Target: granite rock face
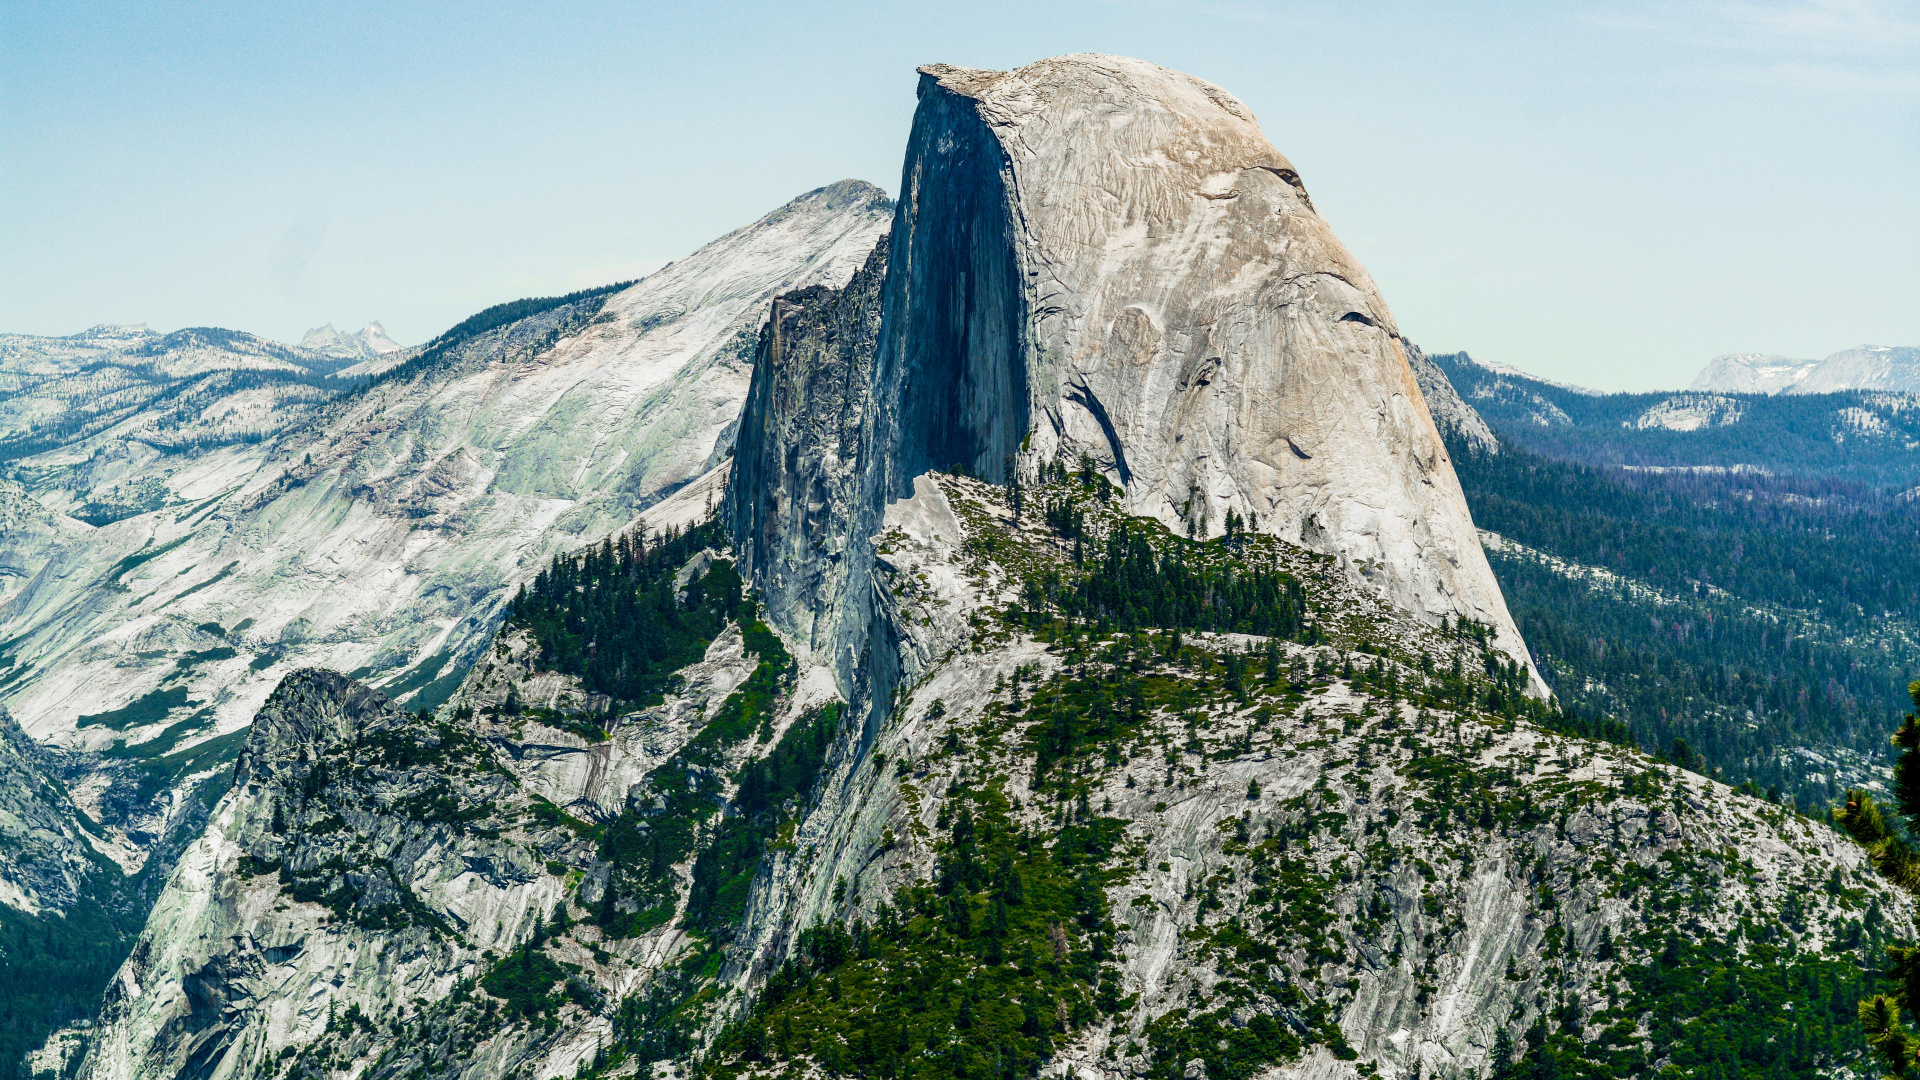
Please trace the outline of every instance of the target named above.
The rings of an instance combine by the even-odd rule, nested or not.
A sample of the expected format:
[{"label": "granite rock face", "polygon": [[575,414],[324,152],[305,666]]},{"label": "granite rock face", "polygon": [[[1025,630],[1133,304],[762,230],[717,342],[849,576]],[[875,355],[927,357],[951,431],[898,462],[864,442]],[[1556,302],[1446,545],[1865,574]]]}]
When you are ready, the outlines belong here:
[{"label": "granite rock face", "polygon": [[[926,68],[894,230],[878,250],[844,233],[828,250],[856,267],[783,289],[742,270],[771,312],[756,336],[658,368],[675,406],[640,441],[656,484],[638,514],[641,540],[725,513],[735,544],[703,548],[646,587],[675,591],[733,557],[759,592],[654,701],[618,713],[582,679],[541,667],[547,649],[519,624],[485,638],[449,706],[430,718],[340,675],[297,669],[266,700],[215,820],[179,865],[109,1000],[85,1080],[661,1077],[705,1059],[726,1076],[824,1075],[832,1061],[726,1039],[767,1015],[764,990],[811,928],[882,924],[935,885],[973,805],[1076,866],[1079,913],[1048,926],[1050,963],[1092,971],[1030,1021],[1055,1035],[1035,1069],[1062,1080],[1228,1076],[1217,1049],[1254,1024],[1300,1036],[1241,1075],[1300,1078],[1483,1074],[1493,1049],[1545,1019],[1662,1055],[1647,1027],[1663,1006],[1625,985],[1678,932],[1732,956],[1748,926],[1783,925],[1786,956],[1856,943],[1872,921],[1910,922],[1911,908],[1838,833],[1632,751],[1542,730],[1557,714],[1526,694],[1525,655],[1480,550],[1430,410],[1471,443],[1474,410],[1419,383],[1425,364],[1241,105],[1208,84],[1136,61],[1081,55],[1005,73]],[[1152,549],[1127,611],[1181,589],[1160,575],[1207,571],[1272,589],[1263,634],[1111,629],[1060,601],[1114,537]],[[639,307],[569,321],[561,343],[516,354],[520,378],[606,354],[581,345]],[[611,391],[596,383],[526,423],[555,445]],[[984,971],[970,952],[919,955],[945,983]],[[735,378],[745,399],[737,436],[716,421]],[[457,465],[368,477],[407,491]],[[1063,836],[1097,822],[1108,841],[1068,852]],[[540,998],[515,1005],[514,979],[544,972]],[[1251,535],[1220,538],[1229,509],[1256,524]],[[736,280],[717,260],[686,285],[692,285]],[[454,373],[478,379],[492,362],[475,355]]]},{"label": "granite rock face", "polygon": [[822,289],[780,298],[759,347],[726,505],[737,543],[777,625],[832,656],[848,694],[865,678],[882,700],[892,685],[886,627],[867,618],[871,564],[855,539],[877,532],[887,503],[912,494],[915,477],[939,469],[1005,481],[1088,459],[1126,492],[1128,508],[1194,536],[1219,536],[1232,513],[1249,528],[1337,556],[1401,607],[1429,621],[1463,617],[1492,626],[1500,649],[1531,664],[1487,563],[1422,387],[1437,395],[1441,417],[1474,446],[1493,447],[1492,432],[1434,370],[1401,340],[1378,290],[1314,209],[1297,174],[1231,95],[1188,76],[1124,58],[1074,55],[1008,73],[925,67],[888,249],[844,292]]},{"label": "granite rock face", "polygon": [[90,879],[104,871],[118,877],[118,869],[103,853],[120,854],[97,828],[90,833],[60,778],[60,770],[51,752],[32,741],[12,718],[0,710],[0,903],[29,914],[66,909],[90,891]]},{"label": "granite rock face", "polygon": [[[542,921],[567,889],[547,865],[576,855],[584,843],[567,830],[521,820],[531,800],[474,733],[408,715],[379,692],[334,673],[303,669],[285,678],[258,715],[229,792],[206,831],[183,856],[134,950],[109,988],[86,1074],[98,1078],[247,1076],[268,1073],[282,1048],[320,1041],[329,1052],[343,1048],[333,1020],[349,1007],[390,1021],[444,998],[458,981],[484,972],[486,950],[508,950]],[[493,1041],[489,1050],[515,1061],[529,1052],[524,1035]]]},{"label": "granite rock face", "polygon": [[[512,589],[552,555],[628,527],[642,511],[721,467],[731,447],[760,326],[772,297],[813,284],[843,286],[871,252],[893,208],[883,190],[845,180],[806,194],[622,291],[561,304],[447,342],[424,361],[324,403],[303,423],[245,451],[208,457],[191,490],[194,500],[93,528],[68,522],[4,590],[0,626],[20,673],[5,689],[7,706],[36,739],[98,749],[118,734],[137,742],[165,732],[200,706],[214,719],[188,741],[234,732],[248,722],[283,675],[306,666],[356,672],[401,699],[434,687],[428,701],[441,702],[486,646]],[[124,733],[76,721],[184,687],[196,705],[161,709]]]},{"label": "granite rock face", "polygon": [[750,388],[742,412],[724,508],[744,564],[754,568],[756,587],[785,630],[814,653],[834,653],[834,642],[864,607],[847,591],[850,574],[865,563],[866,549],[859,527],[873,411],[872,360],[881,322],[880,297],[888,263],[884,239],[842,290],[817,285],[777,297],[759,336]]},{"label": "granite rock face", "polygon": [[1249,110],[1218,86],[1138,60],[1085,54],[1046,60],[1009,73],[926,66],[896,214],[875,380],[884,395],[878,434],[888,460],[881,487],[889,499],[910,493],[912,476],[957,465],[983,478],[1085,455],[1125,490],[1130,510],[1200,536],[1220,535],[1230,511],[1262,531],[1341,557],[1405,609],[1431,619],[1463,616],[1495,626],[1502,648],[1518,657],[1525,651],[1478,544],[1466,504],[1385,300],[1315,208],[1297,171],[1267,141]]},{"label": "granite rock face", "polygon": [[[865,752],[837,758],[813,811],[763,869],[726,974],[749,1001],[809,926],[883,920],[883,905],[940,877],[942,825],[984,790],[1008,801],[1015,826],[1050,836],[1088,811],[1123,825],[1125,857],[1106,893],[1123,1010],[1060,1041],[1041,1075],[1092,1080],[1164,1075],[1166,1032],[1212,1013],[1227,1032],[1262,1014],[1299,1019],[1271,988],[1296,985],[1331,1015],[1342,1039],[1256,1071],[1263,1078],[1488,1076],[1502,1029],[1517,1044],[1542,1017],[1576,1017],[1589,1034],[1649,1003],[1620,1003],[1630,973],[1643,971],[1689,897],[1688,933],[1734,941],[1757,925],[1805,950],[1850,949],[1867,896],[1903,927],[1913,907],[1875,875],[1860,849],[1833,830],[1621,747],[1565,737],[1468,708],[1415,706],[1418,689],[1458,655],[1470,672],[1484,659],[1477,646],[1428,627],[1340,571],[1337,560],[1269,541],[1242,542],[1242,564],[1271,559],[1304,582],[1311,608],[1330,613],[1331,647],[1278,642],[1280,679],[1248,701],[1222,690],[1220,668],[1167,659],[1151,649],[1080,650],[999,625],[993,614],[1017,599],[1023,574],[1069,565],[1073,548],[1030,514],[1015,514],[1000,487],[929,473],[886,509],[873,576],[875,618],[890,626],[898,691],[864,739]],[[1195,696],[1152,713],[1137,733],[1088,751],[1067,782],[1036,767],[1031,742],[1061,702],[1098,687],[1119,695],[1129,678],[1160,680]],[[1222,657],[1268,647],[1260,637],[1200,633],[1191,642]],[[1269,961],[1236,965],[1221,939]],[[1359,678],[1334,674],[1363,647]]]}]

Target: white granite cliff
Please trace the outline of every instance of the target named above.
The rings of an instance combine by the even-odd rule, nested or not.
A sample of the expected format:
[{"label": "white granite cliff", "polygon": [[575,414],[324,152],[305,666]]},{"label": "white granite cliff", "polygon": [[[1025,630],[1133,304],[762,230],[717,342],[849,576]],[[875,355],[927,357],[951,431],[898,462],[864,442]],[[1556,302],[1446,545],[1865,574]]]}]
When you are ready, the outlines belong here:
[{"label": "white granite cliff", "polygon": [[1342,558],[1401,607],[1429,620],[1462,616],[1494,626],[1501,649],[1524,658],[1524,647],[1482,553],[1466,504],[1383,297],[1315,208],[1302,179],[1241,103],[1215,85],[1140,60],[1076,54],[1005,72],[926,66],[896,214],[875,377],[884,394],[879,439],[889,449],[885,497],[900,498],[918,473],[960,464],[975,475],[999,480],[1007,467],[1089,456],[1125,490],[1131,511],[1201,535],[1220,535],[1230,511],[1263,531]]}]

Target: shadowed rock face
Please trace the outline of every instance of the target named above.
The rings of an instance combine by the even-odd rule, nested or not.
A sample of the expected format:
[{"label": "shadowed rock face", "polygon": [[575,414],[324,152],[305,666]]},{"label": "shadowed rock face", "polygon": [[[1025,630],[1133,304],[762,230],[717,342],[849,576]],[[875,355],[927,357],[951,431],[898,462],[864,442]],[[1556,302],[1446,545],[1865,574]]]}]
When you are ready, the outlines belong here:
[{"label": "shadowed rock face", "polygon": [[843,290],[818,285],[776,297],[759,339],[724,508],[745,565],[757,568],[756,585],[782,628],[815,652],[832,651],[830,614],[840,606],[850,564],[862,555],[853,539],[862,480],[863,445],[872,419],[871,368],[880,320],[879,298],[888,260],[884,239]]}]

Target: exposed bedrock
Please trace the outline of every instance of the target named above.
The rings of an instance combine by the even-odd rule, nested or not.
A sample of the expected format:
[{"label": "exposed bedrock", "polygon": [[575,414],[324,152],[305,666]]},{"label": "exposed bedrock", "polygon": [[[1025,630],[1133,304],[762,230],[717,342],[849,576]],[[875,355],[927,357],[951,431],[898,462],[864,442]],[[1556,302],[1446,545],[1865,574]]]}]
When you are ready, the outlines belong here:
[{"label": "exposed bedrock", "polygon": [[[1130,510],[1196,535],[1219,535],[1231,512],[1254,528],[1339,557],[1398,605],[1429,621],[1461,615],[1491,625],[1503,651],[1527,656],[1484,555],[1447,453],[1384,299],[1315,209],[1299,176],[1231,94],[1195,78],[1130,58],[1076,54],[1005,73],[926,66],[902,176],[873,341],[837,330],[851,305],[872,326],[872,282],[846,298],[822,289],[786,298],[762,348],[804,360],[762,361],[742,421],[740,462],[765,471],[736,475],[731,505],[754,571],[779,621],[820,647],[821,613],[831,608],[839,668],[869,647],[842,603],[868,592],[854,547],[877,528],[885,503],[911,495],[913,476],[957,467],[987,480],[1087,456],[1126,490]],[[872,414],[854,417],[863,372]],[[774,542],[776,519],[804,526]],[[773,500],[744,519],[746,500]]]},{"label": "exposed bedrock", "polygon": [[761,330],[724,506],[743,563],[755,569],[755,582],[776,626],[825,660],[830,653],[845,677],[853,659],[834,647],[836,633],[854,613],[846,608],[849,571],[865,557],[864,545],[855,543],[865,443],[872,417],[871,369],[880,321],[879,296],[888,260],[884,238],[843,289],[815,286],[778,296]]},{"label": "exposed bedrock", "polygon": [[[1218,535],[1230,510],[1265,531],[1344,558],[1403,607],[1426,616],[1463,615],[1494,625],[1508,652],[1525,652],[1484,557],[1444,447],[1400,344],[1393,316],[1368,275],[1316,211],[1296,170],[1265,138],[1249,110],[1225,91],[1192,77],[1128,58],[1076,54],[1004,73],[926,66],[892,240],[895,256],[876,371],[901,368],[891,497],[905,494],[904,480],[947,455],[995,478],[1019,423],[1026,463],[1087,455],[1126,489],[1132,510],[1183,529]],[[953,374],[958,387],[943,399],[920,385]]]}]

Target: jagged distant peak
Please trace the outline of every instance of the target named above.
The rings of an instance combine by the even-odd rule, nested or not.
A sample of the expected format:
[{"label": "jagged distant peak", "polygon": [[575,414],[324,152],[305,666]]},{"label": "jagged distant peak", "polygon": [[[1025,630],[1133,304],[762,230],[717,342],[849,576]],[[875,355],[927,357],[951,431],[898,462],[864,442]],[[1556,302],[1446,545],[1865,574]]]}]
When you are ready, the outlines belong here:
[{"label": "jagged distant peak", "polygon": [[341,336],[330,322],[321,326],[307,330],[299,343],[302,348],[313,348],[333,341]]},{"label": "jagged distant peak", "polygon": [[376,320],[366,325],[355,335],[377,354],[384,354],[399,351],[404,347],[392,340],[380,322]]},{"label": "jagged distant peak", "polygon": [[299,343],[301,348],[338,358],[352,360],[371,359],[400,350],[404,347],[391,340],[378,320],[369,323],[359,331],[350,333],[340,331],[331,323],[308,330]]}]

